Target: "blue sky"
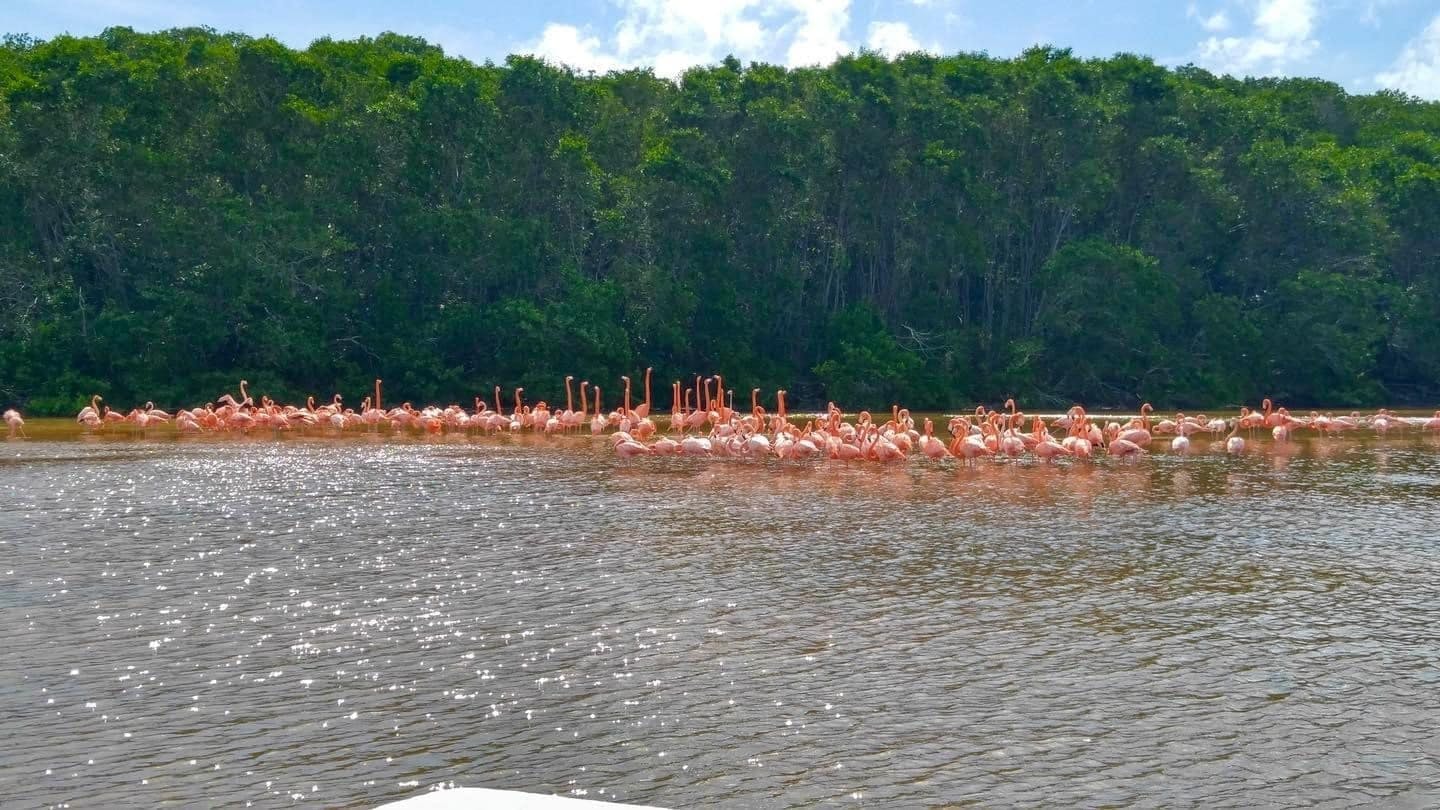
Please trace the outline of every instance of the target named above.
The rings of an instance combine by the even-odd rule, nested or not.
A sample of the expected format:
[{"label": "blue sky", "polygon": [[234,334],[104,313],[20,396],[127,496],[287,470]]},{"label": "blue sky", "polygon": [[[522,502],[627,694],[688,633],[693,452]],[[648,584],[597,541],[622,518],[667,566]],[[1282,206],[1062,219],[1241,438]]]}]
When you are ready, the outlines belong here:
[{"label": "blue sky", "polygon": [[1440,0],[1012,0],[1006,3],[977,0],[533,0],[526,2],[479,0],[304,2],[300,0],[0,0],[8,10],[0,19],[0,30],[47,38],[61,33],[92,34],[114,24],[149,30],[194,25],[275,37],[300,48],[319,36],[345,38],[390,30],[421,36],[473,61],[500,60],[509,52],[528,52],[584,69],[602,70],[641,63],[673,77],[689,64],[713,62],[726,55],[793,65],[827,62],[836,54],[866,47],[892,53],[909,50],[980,51],[1007,57],[1037,42],[1069,47],[1085,57],[1127,51],[1147,54],[1168,65],[1191,63],[1232,75],[1320,76],[1358,93],[1390,87],[1431,99],[1440,98]]}]

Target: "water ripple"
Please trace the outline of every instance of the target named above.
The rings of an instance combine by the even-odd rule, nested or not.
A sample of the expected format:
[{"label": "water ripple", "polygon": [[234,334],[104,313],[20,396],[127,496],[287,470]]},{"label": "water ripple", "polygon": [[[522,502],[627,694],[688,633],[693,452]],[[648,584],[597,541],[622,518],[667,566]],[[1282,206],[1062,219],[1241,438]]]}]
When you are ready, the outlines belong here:
[{"label": "water ripple", "polygon": [[677,806],[861,804],[1348,806],[1368,801],[1420,806],[1440,802],[1440,646],[1435,629],[1440,593],[1440,453],[1421,439],[1301,443],[1287,455],[1153,457],[1138,465],[990,465],[978,470],[707,465],[680,458],[625,465],[585,442],[568,452],[538,452],[521,442],[33,442],[8,450],[0,470],[0,611],[8,654],[0,660],[0,709],[17,744],[0,753],[0,794],[16,806],[373,805],[443,781]]}]

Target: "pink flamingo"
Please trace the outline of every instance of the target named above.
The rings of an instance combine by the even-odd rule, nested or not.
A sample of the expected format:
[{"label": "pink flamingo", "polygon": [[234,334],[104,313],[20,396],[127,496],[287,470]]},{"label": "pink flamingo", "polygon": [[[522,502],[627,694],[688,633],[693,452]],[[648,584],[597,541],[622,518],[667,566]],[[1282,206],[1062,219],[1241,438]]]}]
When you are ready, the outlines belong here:
[{"label": "pink flamingo", "polygon": [[590,423],[592,435],[598,435],[602,433],[607,425],[607,420],[603,412],[602,399],[602,391],[600,385],[595,385],[594,390],[595,413]]},{"label": "pink flamingo", "polygon": [[1262,426],[1269,427],[1273,427],[1280,424],[1279,415],[1273,411],[1273,404],[1270,398],[1266,398],[1262,401],[1263,417]]},{"label": "pink flamingo", "polygon": [[643,420],[649,416],[651,409],[652,394],[651,387],[651,377],[653,368],[647,367],[645,374],[645,397],[644,402],[637,406],[634,412],[636,417]]},{"label": "pink flamingo", "polygon": [[1073,451],[1062,444],[1056,442],[1046,429],[1041,419],[1037,416],[1034,421],[1033,431],[1039,438],[1032,450],[1033,454],[1047,463],[1059,457],[1073,455]]},{"label": "pink flamingo", "polygon": [[1107,453],[1114,457],[1134,459],[1145,453],[1144,449],[1134,442],[1120,437],[1119,431],[1113,428],[1109,430],[1111,438],[1106,447]]},{"label": "pink flamingo", "polygon": [[622,431],[616,433],[613,438],[615,452],[622,458],[628,458],[643,455],[650,455],[651,451],[649,447],[631,437],[628,433]]},{"label": "pink flamingo", "polygon": [[[376,429],[381,422],[385,420],[385,413],[379,406],[379,401],[381,390],[381,380],[377,378],[374,383],[374,396],[368,398],[362,407],[360,418],[362,423],[368,426],[372,429]],[[475,401],[480,402],[478,396]]]},{"label": "pink flamingo", "polygon": [[717,387],[717,397],[719,401],[719,405],[717,409],[718,421],[722,423],[728,423],[734,418],[733,399],[733,390],[729,391],[730,401],[728,405],[726,399],[727,391],[723,389],[723,377],[717,374],[715,378]]},{"label": "pink flamingo", "polygon": [[565,380],[567,403],[565,410],[559,413],[556,418],[559,420],[558,425],[568,429],[575,420],[574,415],[572,382],[574,378],[572,375],[566,375]]},{"label": "pink flamingo", "polygon": [[541,399],[529,413],[528,417],[525,421],[526,426],[538,431],[548,427],[551,414],[547,402]]},{"label": "pink flamingo", "polygon": [[[1260,413],[1255,412],[1247,407],[1242,407],[1240,416],[1238,420],[1239,427],[1251,431],[1265,426],[1266,416]],[[1269,399],[1264,401],[1268,403]]]},{"label": "pink flamingo", "polygon": [[[708,408],[704,407],[701,397],[701,377],[697,375],[695,379],[695,385],[694,390],[696,403],[695,404],[695,410],[688,414],[684,421],[684,426],[687,430],[700,428],[706,421]],[[687,393],[687,403],[688,401],[688,391]]]},{"label": "pink flamingo", "polygon": [[527,409],[523,404],[524,387],[516,387],[514,394],[514,408],[512,411],[510,422],[508,427],[511,432],[518,432],[526,425],[529,414]]},{"label": "pink flamingo", "polygon": [[1272,426],[1272,435],[1275,441],[1280,442],[1289,441],[1292,427],[1295,422],[1289,415],[1288,410],[1282,407],[1277,411],[1271,412],[1271,402],[1267,399],[1264,403],[1266,411],[1266,423]]},{"label": "pink flamingo", "polygon": [[1242,424],[1243,419],[1237,419],[1235,423],[1227,437],[1226,446],[1226,452],[1231,455],[1237,455],[1244,452],[1246,445],[1245,439],[1236,435]]},{"label": "pink flamingo", "polygon": [[831,458],[846,461],[860,460],[863,456],[863,450],[858,444],[843,440],[831,446]]},{"label": "pink flamingo", "polygon": [[1016,433],[1015,420],[1022,417],[1014,409],[1014,404],[1012,400],[1007,403],[1012,412],[1005,429],[999,441],[998,452],[1012,459],[1017,458],[1024,453],[1026,449],[1024,441]]},{"label": "pink flamingo", "polygon": [[7,409],[3,414],[3,419],[7,424],[9,437],[13,438],[17,436],[25,436],[23,429],[24,425],[24,421],[19,412],[14,409]]},{"label": "pink flamingo", "polygon": [[682,386],[679,380],[672,382],[672,412],[670,422],[670,428],[672,432],[683,431],[685,420],[685,409],[682,400],[681,390]]},{"label": "pink flamingo", "polygon": [[503,405],[501,397],[501,386],[495,385],[493,389],[493,393],[495,404],[495,409],[489,421],[489,428],[492,430],[502,430],[507,429],[510,421],[503,412]]},{"label": "pink flamingo", "polygon": [[924,422],[924,433],[919,442],[919,446],[923,455],[933,460],[941,460],[952,455],[943,442],[934,437],[934,428],[932,419],[926,418]]},{"label": "pink flamingo", "polygon": [[82,409],[76,416],[76,422],[85,425],[88,430],[94,430],[103,426],[103,418],[100,405],[101,397],[93,394],[90,404]]},{"label": "pink flamingo", "polygon": [[1149,428],[1149,413],[1154,410],[1149,403],[1144,403],[1140,410],[1140,416],[1138,420],[1132,420],[1131,426],[1122,430],[1119,434],[1119,438],[1143,448],[1148,446],[1153,441]]},{"label": "pink flamingo", "polygon": [[1435,430],[1440,430],[1440,410],[1436,410],[1433,417],[1425,421],[1422,426],[1424,429]]},{"label": "pink flamingo", "polygon": [[781,457],[793,460],[802,460],[819,454],[819,447],[814,443],[813,434],[813,423],[810,423],[800,435],[788,444],[787,450]]},{"label": "pink flamingo", "polygon": [[1093,443],[1088,437],[1089,431],[1088,417],[1084,417],[1082,409],[1081,414],[1077,416],[1070,430],[1070,434],[1061,445],[1070,450],[1072,456],[1084,459],[1090,459],[1092,455]]},{"label": "pink flamingo", "polygon": [[1393,417],[1387,409],[1380,409],[1375,416],[1371,418],[1371,425],[1379,434],[1384,435],[1389,429],[1396,428],[1400,428],[1404,426],[1403,422]]},{"label": "pink flamingo", "polygon": [[588,381],[582,381],[579,388],[581,409],[573,418],[573,427],[578,430],[587,424],[589,416],[589,401],[587,395],[587,389],[590,387]]},{"label": "pink flamingo", "polygon": [[680,443],[681,454],[695,456],[708,456],[712,454],[713,450],[713,443],[707,438],[690,435],[686,435]]}]

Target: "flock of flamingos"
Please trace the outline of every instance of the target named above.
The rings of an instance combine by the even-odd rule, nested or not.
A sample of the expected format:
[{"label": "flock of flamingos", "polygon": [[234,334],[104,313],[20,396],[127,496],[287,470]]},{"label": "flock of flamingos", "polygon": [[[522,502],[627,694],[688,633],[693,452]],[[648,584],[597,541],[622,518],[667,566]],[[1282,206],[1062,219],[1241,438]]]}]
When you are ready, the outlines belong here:
[{"label": "flock of flamingos", "polygon": [[[759,401],[760,388],[752,390],[749,411],[736,410],[733,390],[725,391],[723,377],[696,378],[693,387],[672,383],[672,409],[665,423],[670,435],[661,435],[652,411],[651,372],[646,369],[644,401],[632,407],[631,379],[623,376],[623,406],[606,412],[600,386],[581,381],[576,409],[574,377],[565,377],[566,407],[559,411],[544,401],[525,405],[523,388],[515,388],[509,414],[496,385],[493,409],[478,396],[470,413],[458,405],[417,409],[407,402],[387,410],[381,406],[382,380],[376,379],[373,395],[366,397],[358,411],[344,406],[340,395],[319,406],[311,396],[305,406],[281,405],[263,395],[257,403],[241,380],[238,399],[228,393],[205,406],[168,413],[149,403],[124,413],[105,406],[97,394],[75,419],[90,432],[119,427],[142,434],[163,425],[186,434],[225,432],[350,431],[444,433],[608,433],[614,452],[622,458],[655,455],[720,456],[756,458],[901,461],[915,453],[935,461],[953,457],[972,464],[985,457],[1017,458],[1028,455],[1046,462],[1066,457],[1087,459],[1100,452],[1119,458],[1137,458],[1164,435],[1172,452],[1190,453],[1192,435],[1224,436],[1225,453],[1244,453],[1247,435],[1267,429],[1276,442],[1287,442],[1296,431],[1311,430],[1329,436],[1362,429],[1383,433],[1408,426],[1440,431],[1440,410],[1430,419],[1403,419],[1383,409],[1373,414],[1294,416],[1265,399],[1259,412],[1243,407],[1235,418],[1177,415],[1152,422],[1152,406],[1145,404],[1136,418],[1099,424],[1078,404],[1050,422],[1021,413],[1010,399],[999,412],[982,408],[947,421],[948,439],[937,436],[931,418],[918,428],[907,409],[892,406],[888,421],[877,422],[869,411],[860,411],[852,422],[831,402],[825,413],[805,416],[801,425],[787,411],[784,389],[776,392],[776,412],[770,415]],[[24,419],[13,409],[3,413],[11,437],[23,436]]]}]

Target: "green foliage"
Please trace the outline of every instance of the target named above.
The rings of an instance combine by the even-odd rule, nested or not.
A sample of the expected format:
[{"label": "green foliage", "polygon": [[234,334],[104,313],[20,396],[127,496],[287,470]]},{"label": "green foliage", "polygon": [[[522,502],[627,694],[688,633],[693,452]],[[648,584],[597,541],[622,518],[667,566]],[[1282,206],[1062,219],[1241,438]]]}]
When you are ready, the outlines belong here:
[{"label": "green foliage", "polygon": [[830,397],[841,401],[884,404],[900,399],[920,367],[920,361],[915,355],[903,349],[886,328],[878,313],[865,305],[849,307],[832,316],[826,330],[826,360],[815,367],[814,372]]},{"label": "green foliage", "polygon": [[96,391],[120,405],[149,398],[167,406],[212,400],[245,376],[257,392],[292,398],[338,390],[356,399],[382,376],[394,401],[457,401],[522,384],[531,400],[558,397],[564,374],[591,379],[616,403],[619,377],[654,365],[660,382],[719,371],[736,386],[787,387],[797,405],[833,399],[852,407],[958,407],[1011,395],[1051,402],[1229,404],[1273,394],[1300,405],[1440,397],[1440,106],[1391,93],[1355,97],[1318,80],[1233,80],[1128,55],[1086,61],[1063,49],[1034,48],[1009,61],[976,54],[843,57],[827,68],[792,70],[730,59],[667,82],[642,69],[582,76],[525,56],[477,66],[416,38],[391,34],[291,49],[276,41],[191,28],[148,34],[117,27],[93,38],[0,39],[0,398],[36,413],[69,413]]},{"label": "green foliage", "polygon": [[1041,269],[1042,297],[1035,323],[1044,353],[1039,364],[1052,374],[1049,389],[1083,401],[1130,401],[1146,397],[1170,400],[1175,359],[1172,347],[1177,342],[1180,311],[1176,286],[1160,269],[1156,260],[1135,249],[1089,239],[1070,243],[1053,255]]}]

